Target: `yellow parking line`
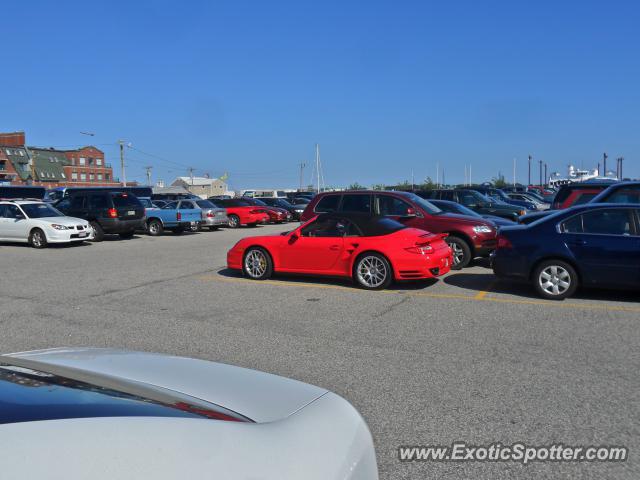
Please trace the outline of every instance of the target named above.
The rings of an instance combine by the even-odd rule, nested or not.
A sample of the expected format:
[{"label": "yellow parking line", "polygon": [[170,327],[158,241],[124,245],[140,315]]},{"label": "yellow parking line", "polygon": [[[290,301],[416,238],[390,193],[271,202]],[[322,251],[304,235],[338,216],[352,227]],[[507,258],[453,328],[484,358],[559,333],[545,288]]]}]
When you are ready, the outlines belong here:
[{"label": "yellow parking line", "polygon": [[424,292],[389,290],[381,290],[373,292],[364,290],[358,290],[348,286],[319,284],[307,282],[295,282],[272,280],[265,280],[258,282],[244,278],[224,277],[214,274],[198,276],[199,279],[207,281],[216,281],[228,283],[245,283],[255,285],[259,284],[263,285],[282,286],[292,288],[298,287],[305,288],[340,290],[362,293],[395,295],[399,294],[420,297],[442,299],[456,299],[510,304],[533,305],[540,305],[545,307],[609,311],[615,311],[640,313],[640,308],[600,304],[585,304],[540,300],[512,299],[506,298],[486,297],[493,287],[493,282],[484,290],[475,295],[445,294]]}]

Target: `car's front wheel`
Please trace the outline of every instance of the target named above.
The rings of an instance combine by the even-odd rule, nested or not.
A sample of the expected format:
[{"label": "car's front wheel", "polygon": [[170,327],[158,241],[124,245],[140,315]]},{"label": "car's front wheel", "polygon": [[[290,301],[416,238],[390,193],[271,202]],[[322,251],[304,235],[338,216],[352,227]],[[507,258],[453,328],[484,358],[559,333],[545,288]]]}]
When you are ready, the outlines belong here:
[{"label": "car's front wheel", "polygon": [[539,295],[546,299],[561,300],[571,296],[576,290],[578,286],[578,281],[577,274],[574,268],[567,263],[560,260],[549,260],[541,263],[535,270],[533,276],[533,280],[534,286]]},{"label": "car's front wheel", "polygon": [[42,230],[38,228],[32,230],[29,236],[29,242],[32,247],[39,249],[47,247],[47,241],[46,236]]},{"label": "car's front wheel", "polygon": [[257,280],[264,280],[270,278],[273,272],[273,263],[271,257],[267,251],[259,247],[251,247],[245,252],[243,263],[243,273],[250,278]]},{"label": "car's front wheel", "polygon": [[448,236],[445,240],[449,245],[453,254],[453,263],[451,267],[454,270],[459,270],[467,266],[471,262],[472,258],[471,249],[466,241],[456,236]]},{"label": "car's front wheel", "polygon": [[354,268],[353,276],[358,285],[363,288],[372,290],[383,289],[387,288],[391,283],[393,279],[393,275],[391,266],[388,260],[382,255],[373,252],[363,254],[356,262]]}]

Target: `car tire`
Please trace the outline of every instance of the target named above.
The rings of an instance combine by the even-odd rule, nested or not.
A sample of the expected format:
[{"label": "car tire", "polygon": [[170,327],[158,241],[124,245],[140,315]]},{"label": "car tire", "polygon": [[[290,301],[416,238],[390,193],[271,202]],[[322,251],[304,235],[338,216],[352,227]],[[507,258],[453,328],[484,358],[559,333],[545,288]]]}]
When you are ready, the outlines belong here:
[{"label": "car tire", "polygon": [[383,255],[373,252],[366,252],[359,256],[354,265],[352,275],[357,285],[362,288],[370,290],[379,290],[388,288],[393,280],[393,271],[390,262]]},{"label": "car tire", "polygon": [[453,270],[459,270],[467,266],[472,260],[471,248],[466,241],[459,237],[453,236],[448,236],[445,240],[449,245],[453,252],[453,262],[451,268]]},{"label": "car tire", "polygon": [[133,237],[135,233],[135,231],[127,231],[129,232],[124,232],[119,234],[119,237],[122,239],[129,239]]},{"label": "car tire", "polygon": [[574,294],[579,284],[578,276],[576,270],[569,264],[561,260],[545,260],[536,267],[532,276],[532,280],[534,287],[539,295],[545,299],[556,300],[562,300]]},{"label": "car tire", "polygon": [[104,240],[104,231],[97,221],[92,221],[90,222],[89,222],[91,227],[92,227],[94,234],[93,242],[100,242]]},{"label": "car tire", "polygon": [[273,262],[269,253],[264,249],[260,247],[250,247],[245,253],[243,259],[242,270],[244,275],[254,280],[264,280],[270,278],[273,272]]},{"label": "car tire", "polygon": [[231,228],[238,228],[240,225],[240,220],[238,216],[233,214],[232,214],[228,216],[228,226]]},{"label": "car tire", "polygon": [[151,236],[158,236],[162,234],[164,230],[164,229],[163,225],[161,221],[157,219],[151,219],[147,224],[147,233]]},{"label": "car tire", "polygon": [[40,228],[36,228],[31,231],[28,239],[29,243],[33,248],[40,249],[47,247],[47,241],[45,233]]}]

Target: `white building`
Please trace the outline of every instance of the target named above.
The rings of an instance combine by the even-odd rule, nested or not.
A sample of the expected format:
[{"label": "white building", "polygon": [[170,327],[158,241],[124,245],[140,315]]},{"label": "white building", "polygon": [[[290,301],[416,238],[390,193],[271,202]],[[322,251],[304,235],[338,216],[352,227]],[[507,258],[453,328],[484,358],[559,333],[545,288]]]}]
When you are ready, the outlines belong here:
[{"label": "white building", "polygon": [[172,182],[171,186],[180,186],[186,188],[189,192],[202,198],[207,198],[213,196],[224,195],[227,191],[227,184],[223,181],[217,178],[197,177],[192,177],[184,176],[182,177],[178,177]]}]

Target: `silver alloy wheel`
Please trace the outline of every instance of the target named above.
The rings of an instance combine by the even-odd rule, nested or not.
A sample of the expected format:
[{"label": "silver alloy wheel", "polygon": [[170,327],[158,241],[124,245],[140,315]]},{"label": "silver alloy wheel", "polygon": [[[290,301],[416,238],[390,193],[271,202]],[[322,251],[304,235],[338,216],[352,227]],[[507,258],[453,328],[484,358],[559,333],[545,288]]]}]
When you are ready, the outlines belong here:
[{"label": "silver alloy wheel", "polygon": [[375,256],[368,256],[361,259],[357,267],[357,275],[360,282],[370,288],[376,288],[383,284],[387,277],[388,271],[384,261]]},{"label": "silver alloy wheel", "polygon": [[548,294],[554,296],[560,295],[567,291],[570,288],[572,279],[570,274],[567,270],[560,266],[554,265],[550,265],[542,270],[539,275],[538,281],[541,288],[544,291]]},{"label": "silver alloy wheel", "polygon": [[253,249],[246,255],[244,263],[245,270],[250,277],[255,278],[259,278],[263,276],[267,269],[267,264],[268,264],[266,256],[263,252],[257,249]]},{"label": "silver alloy wheel", "polygon": [[238,226],[239,224],[239,219],[237,216],[233,215],[229,217],[228,223],[230,227],[234,228]]},{"label": "silver alloy wheel", "polygon": [[148,227],[151,234],[158,234],[160,231],[160,223],[156,221],[152,221],[149,225],[149,227]]},{"label": "silver alloy wheel", "polygon": [[43,235],[41,231],[34,231],[32,235],[32,241],[33,245],[37,248],[39,248],[43,246]]},{"label": "silver alloy wheel", "polygon": [[453,264],[456,265],[460,264],[464,259],[464,251],[460,245],[456,243],[453,242],[449,244],[449,245],[452,250],[453,254]]}]

